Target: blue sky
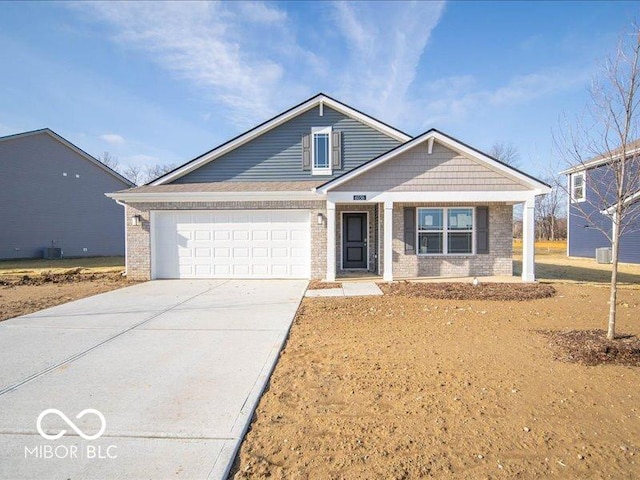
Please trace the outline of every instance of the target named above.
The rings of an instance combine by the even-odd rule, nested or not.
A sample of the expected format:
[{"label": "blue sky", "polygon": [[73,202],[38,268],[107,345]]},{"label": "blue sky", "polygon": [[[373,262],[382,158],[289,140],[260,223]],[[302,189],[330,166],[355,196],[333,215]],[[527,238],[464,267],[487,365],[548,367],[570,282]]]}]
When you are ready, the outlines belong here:
[{"label": "blue sky", "polygon": [[498,2],[340,3],[326,2],[168,3],[50,3],[4,2],[0,4],[0,63],[2,67],[0,105],[0,136],[47,126],[95,156],[107,151],[119,158],[121,164],[183,163],[255,125],[321,91],[414,135],[433,126],[483,150],[498,142],[514,143],[521,153],[521,168],[536,175],[544,172],[552,155],[552,133],[562,114],[577,115],[584,109],[589,81],[639,13],[640,2]]}]

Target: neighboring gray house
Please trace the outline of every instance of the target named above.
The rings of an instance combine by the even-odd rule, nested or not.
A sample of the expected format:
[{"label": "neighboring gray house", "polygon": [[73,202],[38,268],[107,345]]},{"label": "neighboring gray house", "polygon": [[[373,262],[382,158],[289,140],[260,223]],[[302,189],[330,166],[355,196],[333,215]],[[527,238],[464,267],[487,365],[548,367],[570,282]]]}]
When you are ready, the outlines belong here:
[{"label": "neighboring gray house", "polygon": [[[611,233],[613,226],[612,217],[613,205],[616,201],[615,180],[610,164],[612,156],[595,158],[561,172],[567,175],[568,187],[568,208],[567,255],[573,257],[596,258],[596,249],[610,247],[611,243],[602,230]],[[631,192],[625,203],[629,205],[619,245],[619,261],[625,263],[640,263],[640,173],[640,139],[630,144],[626,164],[628,181],[634,183],[628,185],[627,190]]]},{"label": "neighboring gray house", "polygon": [[385,279],[432,276],[483,276],[512,274],[512,205],[524,203],[524,242],[523,281],[534,281],[534,196],[550,192],[548,185],[434,129],[415,138],[321,93],[145,185],[108,195],[127,205],[127,274],[134,278],[304,278],[333,280],[345,274],[380,275]]},{"label": "neighboring gray house", "polygon": [[0,259],[42,257],[44,248],[53,247],[60,248],[66,257],[92,256],[115,256],[124,255],[125,251],[123,208],[104,196],[106,192],[132,187],[132,183],[48,128],[0,138]]}]

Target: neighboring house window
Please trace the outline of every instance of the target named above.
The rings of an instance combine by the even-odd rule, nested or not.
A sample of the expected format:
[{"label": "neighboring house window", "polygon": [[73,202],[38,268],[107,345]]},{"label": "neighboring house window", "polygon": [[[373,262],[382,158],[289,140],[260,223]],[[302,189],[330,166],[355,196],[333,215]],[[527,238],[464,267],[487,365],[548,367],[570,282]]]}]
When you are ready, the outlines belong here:
[{"label": "neighboring house window", "polygon": [[329,175],[332,173],[331,166],[331,134],[332,130],[331,127],[312,127],[312,174],[325,175]]},{"label": "neighboring house window", "polygon": [[417,208],[418,224],[418,254],[425,255],[461,255],[473,254],[473,208]]},{"label": "neighboring house window", "polygon": [[585,186],[585,172],[579,172],[571,175],[571,198],[572,202],[581,202],[586,199]]}]

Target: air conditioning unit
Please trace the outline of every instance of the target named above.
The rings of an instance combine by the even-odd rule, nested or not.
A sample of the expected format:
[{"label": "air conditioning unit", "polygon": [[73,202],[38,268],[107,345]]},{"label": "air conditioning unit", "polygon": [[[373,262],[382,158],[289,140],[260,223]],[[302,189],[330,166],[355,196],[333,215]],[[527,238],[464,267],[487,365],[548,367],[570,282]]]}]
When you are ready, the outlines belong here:
[{"label": "air conditioning unit", "polygon": [[610,264],[612,261],[612,251],[610,247],[604,247],[602,248],[596,248],[596,257],[597,263],[604,264]]},{"label": "air conditioning unit", "polygon": [[62,257],[62,252],[61,248],[49,247],[47,247],[43,249],[43,258],[48,260],[61,259]]}]

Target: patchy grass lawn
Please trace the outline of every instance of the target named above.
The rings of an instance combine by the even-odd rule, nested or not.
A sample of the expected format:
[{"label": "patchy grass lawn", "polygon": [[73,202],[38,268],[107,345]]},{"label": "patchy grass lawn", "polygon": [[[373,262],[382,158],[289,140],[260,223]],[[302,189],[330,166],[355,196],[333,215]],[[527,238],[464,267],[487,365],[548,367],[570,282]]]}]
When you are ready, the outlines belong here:
[{"label": "patchy grass lawn", "polygon": [[[611,265],[603,264],[598,264],[595,260],[579,258],[568,258],[563,254],[549,254],[545,255],[536,255],[536,278],[542,281],[555,281],[605,284],[610,283]],[[640,265],[634,264],[619,264],[618,280],[621,285],[640,287]],[[514,254],[514,275],[520,275],[522,266],[521,256]]]},{"label": "patchy grass lawn", "polygon": [[[526,301],[448,300],[399,295],[355,298],[305,298],[295,322],[290,337],[240,451],[235,478],[410,478],[429,477],[492,478],[640,478],[640,368],[610,365],[592,367],[557,360],[548,336],[539,331],[592,330],[606,328],[608,289],[598,285],[554,284],[557,292],[553,297]],[[640,290],[626,287],[620,291],[619,332],[640,336]]]},{"label": "patchy grass lawn", "polygon": [[125,268],[125,264],[124,257],[97,257],[75,258],[56,260],[34,259],[6,260],[0,260],[0,276],[35,275],[46,272],[55,273],[62,273],[68,270],[73,269],[82,268],[84,273],[103,273],[122,272]]},{"label": "patchy grass lawn", "polygon": [[[560,240],[558,241],[535,241],[535,251],[536,255],[544,255],[561,254],[566,256],[567,248],[567,240]],[[518,239],[514,239],[513,244],[513,250],[515,254],[522,255],[522,240]]]},{"label": "patchy grass lawn", "polygon": [[[535,243],[536,255],[536,277],[542,281],[560,281],[587,283],[608,283],[610,279],[611,265],[605,264],[598,264],[595,259],[581,258],[567,258],[566,253],[566,241],[540,241]],[[619,280],[622,285],[640,285],[640,264],[619,264]],[[515,239],[513,244],[514,252],[514,275],[520,275],[522,267],[522,242]]]}]

